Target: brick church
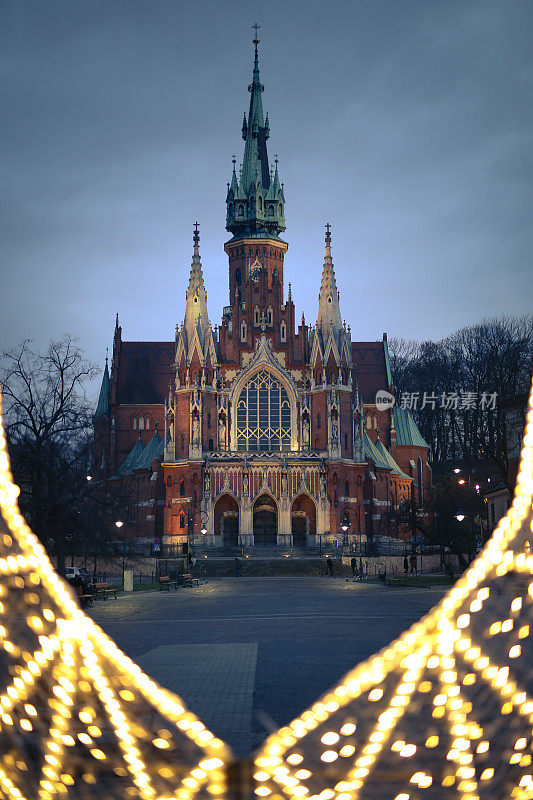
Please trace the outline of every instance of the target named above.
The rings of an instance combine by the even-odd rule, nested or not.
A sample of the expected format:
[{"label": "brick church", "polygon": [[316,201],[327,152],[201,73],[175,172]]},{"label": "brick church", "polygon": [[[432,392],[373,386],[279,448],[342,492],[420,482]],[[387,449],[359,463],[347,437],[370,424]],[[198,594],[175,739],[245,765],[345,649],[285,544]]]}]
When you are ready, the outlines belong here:
[{"label": "brick church", "polygon": [[117,315],[110,372],[106,363],[94,423],[96,476],[120,498],[119,512],[128,538],[174,546],[177,552],[224,547],[310,547],[365,540],[383,536],[410,538],[412,532],[400,512],[408,503],[424,516],[425,488],[431,484],[427,446],[407,409],[376,407],[376,392],[394,392],[385,333],[381,341],[352,341],[350,328],[343,320],[333,261],[330,225],[326,225],[325,248],[315,325],[297,324],[290,282],[285,290],[285,198],[277,163],[269,164],[267,144],[270,134],[268,114],[264,116],[256,37],[249,110],[242,123],[244,154],[239,171],[234,166],[226,196],[226,217],[229,296],[219,326],[211,324],[202,270],[198,224],[193,232],[193,252],[183,320],[176,328],[174,342],[124,342]]}]

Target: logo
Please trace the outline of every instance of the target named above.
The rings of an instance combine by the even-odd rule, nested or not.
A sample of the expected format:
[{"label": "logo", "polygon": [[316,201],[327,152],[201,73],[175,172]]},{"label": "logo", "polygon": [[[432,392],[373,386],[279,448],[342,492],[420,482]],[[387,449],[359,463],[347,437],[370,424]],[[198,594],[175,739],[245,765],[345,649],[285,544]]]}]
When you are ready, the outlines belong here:
[{"label": "logo", "polygon": [[384,390],[381,390],[376,393],[375,404],[378,410],[383,411],[393,407],[395,402],[394,396],[390,393]]}]

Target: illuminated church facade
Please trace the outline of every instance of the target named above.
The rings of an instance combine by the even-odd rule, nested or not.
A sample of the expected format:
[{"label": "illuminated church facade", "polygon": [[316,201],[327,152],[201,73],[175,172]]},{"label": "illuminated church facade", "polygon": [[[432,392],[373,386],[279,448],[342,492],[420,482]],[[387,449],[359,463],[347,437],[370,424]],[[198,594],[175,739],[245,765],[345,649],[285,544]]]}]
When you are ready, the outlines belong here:
[{"label": "illuminated church facade", "polygon": [[311,547],[387,535],[408,538],[411,533],[398,523],[400,509],[409,503],[424,515],[425,489],[431,482],[427,447],[407,409],[376,406],[377,392],[394,392],[385,333],[380,341],[354,341],[343,318],[332,257],[331,230],[327,224],[316,324],[297,323],[290,282],[285,290],[285,198],[276,160],[272,168],[268,160],[269,118],[263,112],[256,38],[249,110],[242,123],[244,159],[237,175],[235,160],[226,198],[226,227],[230,235],[224,246],[228,259],[229,297],[218,326],[211,325],[201,263],[198,225],[193,232],[193,252],[183,320],[176,328],[174,342],[124,342],[117,315],[110,372],[106,364],[95,417],[95,467],[123,499],[127,537],[159,541],[184,553],[201,544],[202,548]]}]

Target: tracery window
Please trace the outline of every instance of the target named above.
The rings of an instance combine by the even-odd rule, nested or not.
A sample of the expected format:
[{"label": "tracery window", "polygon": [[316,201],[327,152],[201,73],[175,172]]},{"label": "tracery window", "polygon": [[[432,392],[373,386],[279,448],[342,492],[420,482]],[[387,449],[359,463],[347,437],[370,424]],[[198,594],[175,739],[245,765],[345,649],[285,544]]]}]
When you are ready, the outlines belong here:
[{"label": "tracery window", "polygon": [[286,391],[282,384],[269,372],[261,370],[241,390],[237,404],[237,450],[284,451],[290,450],[291,444],[291,415],[290,402]]}]

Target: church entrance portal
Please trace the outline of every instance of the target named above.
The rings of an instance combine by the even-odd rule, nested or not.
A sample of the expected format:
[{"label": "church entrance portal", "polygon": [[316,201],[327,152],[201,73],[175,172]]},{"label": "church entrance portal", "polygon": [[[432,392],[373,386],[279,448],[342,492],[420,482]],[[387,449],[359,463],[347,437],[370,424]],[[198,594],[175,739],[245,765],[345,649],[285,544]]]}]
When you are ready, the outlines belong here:
[{"label": "church entrance portal", "polygon": [[307,535],[307,516],[298,516],[294,515],[292,518],[292,529],[293,547],[305,547]]},{"label": "church entrance portal", "polygon": [[291,526],[292,536],[292,542],[294,547],[305,547],[309,545],[310,537],[316,536],[316,509],[315,504],[311,497],[305,493],[301,493],[294,500],[292,506]]},{"label": "church entrance portal", "polygon": [[262,495],[254,504],[253,522],[254,546],[275,546],[277,543],[277,508],[274,500],[269,495]]},{"label": "church entrance portal", "polygon": [[237,547],[238,545],[239,521],[238,512],[225,512],[222,519],[222,527],[223,543],[224,547]]},{"label": "church entrance portal", "polygon": [[220,497],[215,504],[214,515],[214,527],[215,535],[220,536],[220,542],[223,547],[237,547],[239,543],[239,508],[237,502],[233,496],[226,494]]}]

